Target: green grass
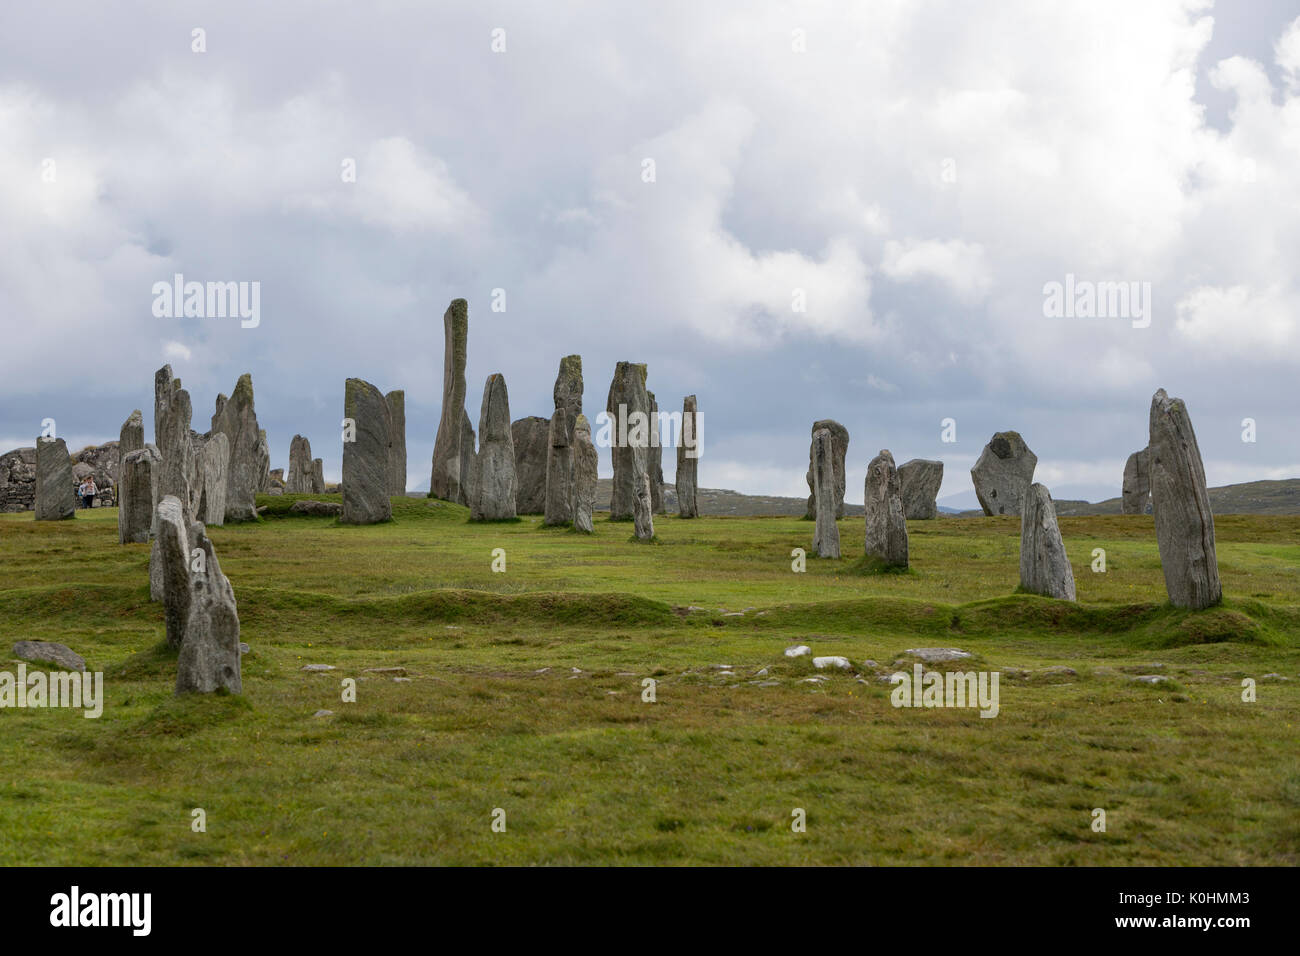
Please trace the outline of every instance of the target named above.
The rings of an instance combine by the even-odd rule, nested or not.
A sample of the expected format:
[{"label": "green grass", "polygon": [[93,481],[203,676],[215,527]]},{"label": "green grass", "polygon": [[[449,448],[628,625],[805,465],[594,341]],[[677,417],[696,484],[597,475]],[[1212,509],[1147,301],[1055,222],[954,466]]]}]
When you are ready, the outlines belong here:
[{"label": "green grass", "polygon": [[[596,520],[594,536],[541,527],[539,517],[511,523],[468,523],[466,509],[430,499],[394,498],[394,522],[364,528],[286,514],[296,496],[274,496],[262,521],[209,531],[240,604],[244,695],[174,698],[175,657],[164,644],[161,608],[147,598],[148,545],[117,545],[115,509],[79,512],[76,521],[36,524],[29,515],[0,515],[0,639],[66,642],[105,674],[106,708],[98,721],[67,710],[0,710],[0,864],[809,864],[1295,864],[1300,861],[1300,517],[1224,515],[1216,521],[1225,604],[1197,614],[1168,607],[1149,515],[1060,519],[1077,580],[1077,605],[1018,593],[1018,521],[1008,518],[912,522],[909,572],[863,573],[860,518],[841,521],[842,561],[807,559],[807,573],[791,572],[792,548],[810,549],[812,525],[797,518],[658,518],[654,547],[629,539],[627,524]],[[905,649],[954,645],[976,656],[951,667],[1001,672],[1000,716],[982,720],[974,709],[894,709],[883,676]],[[854,661],[856,673],[826,675],[781,651],[795,642]],[[1107,833],[1091,832],[1093,807],[1107,810]],[[1258,680],[1256,703],[1241,702],[1244,677]],[[342,679],[356,678],[357,702],[341,702]],[[792,809],[807,811],[807,833],[791,832]],[[643,679],[657,680],[657,703],[641,702]],[[191,810],[202,807],[208,832],[191,832]],[[507,572],[492,573],[493,549],[506,549]],[[1096,547],[1106,549],[1106,573],[1089,570]],[[490,829],[496,807],[506,810],[506,833]],[[409,681],[364,671],[402,666]],[[1170,680],[1153,686],[1132,679],[1153,672]],[[335,665],[325,674],[301,671],[308,662]]]}]

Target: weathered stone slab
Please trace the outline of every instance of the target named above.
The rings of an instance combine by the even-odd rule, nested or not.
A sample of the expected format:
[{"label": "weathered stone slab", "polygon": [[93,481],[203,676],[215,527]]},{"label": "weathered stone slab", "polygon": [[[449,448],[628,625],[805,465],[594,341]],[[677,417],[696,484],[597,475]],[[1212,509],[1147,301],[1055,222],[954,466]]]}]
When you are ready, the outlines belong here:
[{"label": "weathered stone slab", "polygon": [[300,500],[294,502],[289,509],[290,513],[316,517],[340,517],[342,512],[342,504],[335,502],[325,502],[313,500]]},{"label": "weathered stone slab", "polygon": [[312,493],[312,458],[310,442],[306,437],[295,433],[290,445],[288,474],[284,483],[285,493]]},{"label": "weathered stone slab", "polygon": [[508,520],[516,517],[516,486],[515,457],[512,437],[508,393],[504,377],[499,373],[494,373],[485,381],[479,427],[479,449],[476,458],[475,497],[471,507],[471,519],[476,520]]},{"label": "weathered stone slab", "polygon": [[384,396],[374,385],[357,378],[350,378],[346,380],[344,417],[355,422],[354,440],[343,443],[342,507],[341,521],[346,524],[370,524],[391,520],[389,441],[389,408]]},{"label": "weathered stone slab", "polygon": [[118,526],[120,543],[144,543],[150,540],[157,500],[157,479],[162,460],[155,446],[150,444],[128,453],[121,466]]},{"label": "weathered stone slab", "polygon": [[61,520],[75,518],[76,501],[75,492],[76,482],[73,472],[72,463],[64,440],[60,438],[40,437],[36,443],[35,519],[39,521]]},{"label": "weathered stone slab", "polygon": [[[832,463],[834,471],[834,482],[833,489],[836,505],[835,517],[839,519],[844,517],[844,500],[846,489],[846,478],[845,461],[850,438],[847,429],[841,424],[833,420],[820,420],[813,423],[811,433],[815,436],[816,432],[823,429],[830,431],[832,438]],[[809,469],[806,478],[810,491],[806,515],[807,519],[815,519],[816,515],[813,457],[812,449],[810,444]]]},{"label": "weathered stone slab", "polygon": [[182,644],[191,601],[190,576],[191,551],[189,537],[190,523],[186,518],[181,501],[177,496],[168,495],[161,498],[157,507],[157,551],[162,580],[162,595],[167,643],[174,648],[179,648]]},{"label": "weathered stone slab", "polygon": [[161,457],[157,483],[158,501],[168,495],[175,496],[181,503],[187,522],[190,517],[190,484],[195,472],[193,444],[191,440],[192,407],[189,394],[181,385],[181,380],[173,376],[170,366],[166,364],[155,373],[155,445]]},{"label": "weathered stone slab", "polygon": [[649,411],[650,407],[646,384],[646,364],[619,361],[607,397],[606,413],[609,421],[613,478],[610,513],[611,520],[626,520],[634,517],[636,499],[641,486],[640,476],[644,473],[648,476],[650,433]]},{"label": "weathered stone slab", "polygon": [[67,671],[85,672],[85,659],[62,643],[23,640],[15,643],[12,649],[13,656],[21,660],[47,665]]},{"label": "weathered stone slab", "polygon": [[511,424],[512,443],[515,459],[516,481],[516,514],[544,514],[546,506],[547,465],[550,443],[550,420],[537,416],[528,416],[517,420]]},{"label": "weathered stone slab", "polygon": [[986,515],[1016,515],[1021,513],[1024,499],[1032,480],[1038,457],[1028,448],[1018,431],[996,432],[971,470],[972,479],[978,500]]},{"label": "weathered stone slab", "polygon": [[581,355],[574,354],[563,357],[560,361],[559,368],[553,391],[554,409],[565,409],[568,432],[567,436],[570,448],[574,443],[573,435],[578,416],[583,413],[583,402],[584,386]]},{"label": "weathered stone slab", "polygon": [[229,399],[219,396],[216,410],[211,423],[211,434],[225,433],[230,445],[230,456],[227,469],[226,509],[225,522],[234,522],[256,520],[256,494],[269,484],[269,452],[264,433],[259,427],[256,415],[251,374],[245,373],[239,379]]},{"label": "weathered stone slab", "polygon": [[636,498],[634,502],[634,532],[637,540],[648,541],[655,536],[653,500],[651,489],[651,481],[648,472],[640,472],[636,477],[638,486]]},{"label": "weathered stone slab", "polygon": [[905,520],[928,520],[937,518],[939,513],[936,500],[942,482],[944,465],[942,461],[933,460],[913,459],[898,467]]},{"label": "weathered stone slab", "polygon": [[468,305],[465,299],[453,299],[444,315],[444,374],[441,415],[433,455],[430,487],[432,496],[461,504],[469,504],[468,490],[464,488],[467,461],[472,464],[473,438],[465,449],[465,434],[469,421],[465,409],[467,388],[465,372],[466,367],[468,324]]},{"label": "weathered stone slab", "polygon": [[569,436],[571,431],[567,420],[568,414],[564,406],[556,409],[549,424],[549,445],[546,472],[544,524],[550,526],[563,525],[572,522],[572,490],[571,486],[573,462]]},{"label": "weathered stone slab", "polygon": [[201,523],[195,521],[189,541],[197,555],[191,560],[190,581],[191,598],[178,659],[176,693],[211,693],[220,690],[235,694],[242,693],[240,637],[240,628],[233,590],[229,580],[221,571],[215,550]]},{"label": "weathered stone slab", "polygon": [[876,559],[886,566],[907,568],[909,560],[909,541],[903,509],[900,478],[890,450],[884,449],[869,463],[864,484],[865,541],[864,553],[867,557]]},{"label": "weathered stone slab", "polygon": [[654,393],[646,391],[649,404],[650,432],[650,445],[647,451],[647,467],[653,514],[660,514],[664,512],[662,489],[664,482],[662,464],[662,438],[659,428],[659,409]]},{"label": "weathered stone slab", "polygon": [[593,533],[592,519],[595,506],[598,472],[598,455],[592,440],[589,422],[585,415],[579,414],[574,428],[573,467],[572,492],[573,496],[573,520],[575,529],[587,533]]},{"label": "weathered stone slab", "polygon": [[404,390],[392,390],[385,396],[389,409],[390,442],[389,449],[389,490],[392,495],[404,495],[406,491],[407,475],[405,400]]},{"label": "weathered stone slab", "polygon": [[1150,448],[1145,448],[1140,451],[1132,453],[1127,460],[1123,474],[1122,493],[1122,514],[1145,514],[1151,512]]},{"label": "weathered stone slab", "polygon": [[197,511],[197,518],[206,524],[220,526],[224,524],[226,511],[226,495],[229,484],[228,471],[230,459],[229,440],[225,434],[219,432],[212,435],[204,445],[200,463],[202,491]]},{"label": "weathered stone slab", "polygon": [[1149,420],[1150,436],[1149,445],[1152,503],[1157,540],[1169,599],[1175,606],[1200,610],[1221,602],[1222,590],[1218,569],[1213,515],[1210,506],[1201,454],[1185,404],[1160,389],[1153,396]]},{"label": "weathered stone slab", "polygon": [[1058,599],[1072,601],[1076,599],[1075,581],[1058,526],[1054,504],[1047,488],[1039,482],[1030,486],[1023,502],[1020,551],[1020,584],[1022,589],[1028,592]]},{"label": "weathered stone slab", "polygon": [[325,493],[326,489],[326,485],[323,473],[323,460],[319,458],[312,459],[311,482],[311,486],[310,493],[317,494]]},{"label": "weathered stone slab", "polygon": [[684,398],[682,424],[682,438],[676,450],[676,473],[675,482],[679,515],[684,518],[698,517],[698,440],[699,436],[697,399],[694,394]]},{"label": "weathered stone slab", "polygon": [[[841,554],[839,532],[836,523],[837,495],[837,478],[834,466],[836,454],[834,434],[829,428],[821,428],[814,432],[811,445],[812,458],[813,492],[816,525],[812,550],[821,558],[839,558]],[[842,492],[838,495],[842,501]]]}]

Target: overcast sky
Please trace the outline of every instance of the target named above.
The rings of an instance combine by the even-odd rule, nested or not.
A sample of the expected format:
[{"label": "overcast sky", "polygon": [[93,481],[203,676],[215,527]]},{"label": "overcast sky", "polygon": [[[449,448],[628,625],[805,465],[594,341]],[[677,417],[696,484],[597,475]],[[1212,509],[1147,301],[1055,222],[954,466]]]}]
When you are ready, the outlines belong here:
[{"label": "overcast sky", "polygon": [[[995,430],[1018,429],[1040,458],[1037,477],[1059,498],[1116,496],[1126,455],[1146,445],[1149,398],[1158,386],[1187,400],[1212,484],[1300,475],[1300,2],[1119,2],[621,3],[353,3],[43,3],[0,14],[0,451],[31,444],[48,416],[72,449],[112,439],[136,406],[152,431],[152,372],[167,361],[192,393],[197,431],[207,430],[215,396],[250,371],[275,467],[286,467],[291,436],[301,431],[337,480],[344,378],[406,390],[410,488],[427,488],[442,383],[442,313],[454,296],[470,300],[469,413],[476,426],[484,378],[504,373],[514,416],[549,415],[559,357],[583,355],[588,416],[602,409],[616,360],[643,361],[663,409],[695,392],[707,427],[699,483],[754,493],[804,495],[810,422],[834,417],[850,429],[848,500],[860,501],[866,464],[880,449],[947,462],[943,495],[971,496],[968,469]],[[193,281],[259,281],[261,324],[243,329],[237,319],[155,317],[153,285],[178,273]],[[1079,280],[1150,283],[1151,320],[1045,316],[1045,284]],[[956,443],[941,442],[942,419],[956,420]],[[1241,441],[1246,417],[1257,420],[1257,442]],[[505,289],[505,312],[491,311],[493,289]]]}]

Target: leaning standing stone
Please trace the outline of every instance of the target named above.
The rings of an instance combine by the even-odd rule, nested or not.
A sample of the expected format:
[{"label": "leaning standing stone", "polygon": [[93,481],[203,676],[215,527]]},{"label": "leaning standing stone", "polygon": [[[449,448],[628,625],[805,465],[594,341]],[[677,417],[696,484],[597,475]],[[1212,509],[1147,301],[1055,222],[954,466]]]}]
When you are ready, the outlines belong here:
[{"label": "leaning standing stone", "polygon": [[1151,490],[1150,473],[1150,455],[1149,448],[1145,448],[1140,451],[1132,453],[1127,460],[1124,470],[1122,488],[1122,514],[1145,514],[1151,510],[1150,499]]},{"label": "leaning standing stone", "polygon": [[1058,525],[1053,501],[1047,488],[1040,483],[1033,483],[1028,491],[1023,502],[1020,553],[1020,584],[1024,591],[1072,602],[1077,598],[1072,569],[1065,551]]},{"label": "leaning standing stone", "polygon": [[574,428],[573,469],[572,493],[573,497],[573,520],[575,529],[587,533],[593,533],[592,517],[595,505],[598,473],[598,455],[592,440],[589,422],[585,415],[579,414]]},{"label": "leaning standing stone", "polygon": [[[845,461],[850,438],[847,429],[841,424],[833,420],[820,420],[813,423],[811,431],[814,436],[818,430],[827,429],[832,435],[832,464],[834,471],[835,515],[837,519],[844,517],[844,500],[846,489],[846,476]],[[806,517],[813,520],[816,516],[815,479],[813,461],[813,451],[810,443],[809,467],[806,479],[810,489]]]},{"label": "leaning standing stone", "polygon": [[544,524],[549,526],[569,524],[572,520],[572,451],[570,443],[566,409],[562,407],[556,409],[550,422],[548,449],[545,510]]},{"label": "leaning standing stone", "polygon": [[697,492],[699,437],[696,395],[688,395],[684,400],[681,437],[677,449],[676,475],[675,479],[679,514],[682,518],[693,518],[698,516]]},{"label": "leaning standing stone", "polygon": [[836,524],[836,477],[834,467],[835,451],[833,433],[828,429],[822,428],[813,433],[811,447],[816,526],[813,547],[818,556],[824,558],[840,558],[840,542],[838,528]]},{"label": "leaning standing stone", "polygon": [[345,441],[343,447],[342,497],[344,502],[340,521],[346,524],[371,524],[389,520],[392,516],[389,492],[389,410],[383,394],[372,384],[357,378],[350,378],[346,380],[344,417],[353,421],[355,428],[352,441]]},{"label": "leaning standing stone", "polygon": [[1217,563],[1214,524],[1199,447],[1185,406],[1181,399],[1169,398],[1161,388],[1153,397],[1150,413],[1150,477],[1155,528],[1169,599],[1175,606],[1200,610],[1218,603],[1223,598]]},{"label": "leaning standing stone", "polygon": [[143,543],[149,541],[156,504],[157,477],[161,459],[155,447],[151,444],[140,449],[129,452],[122,461],[119,485],[119,543]]},{"label": "leaning standing stone", "polygon": [[60,438],[41,437],[37,439],[36,452],[35,520],[42,521],[69,519],[75,517],[76,500],[75,495],[75,481],[70,457],[64,440]]},{"label": "leaning standing stone", "polygon": [[928,520],[936,518],[938,514],[936,498],[942,483],[943,471],[943,461],[914,459],[898,467],[905,520]]},{"label": "leaning standing stone", "polygon": [[908,537],[902,502],[900,478],[891,453],[887,450],[882,450],[868,465],[864,488],[865,536],[865,556],[879,560],[884,566],[906,568],[909,562]]},{"label": "leaning standing stone", "polygon": [[476,520],[507,520],[516,518],[516,477],[508,395],[505,379],[500,373],[494,373],[485,381],[479,428],[479,449],[476,458],[476,471],[474,485],[475,498],[471,506],[471,519]]},{"label": "leaning standing stone", "polygon": [[1024,497],[1032,481],[1037,459],[1017,431],[997,432],[985,447],[971,474],[977,497],[985,515],[1021,514]]}]

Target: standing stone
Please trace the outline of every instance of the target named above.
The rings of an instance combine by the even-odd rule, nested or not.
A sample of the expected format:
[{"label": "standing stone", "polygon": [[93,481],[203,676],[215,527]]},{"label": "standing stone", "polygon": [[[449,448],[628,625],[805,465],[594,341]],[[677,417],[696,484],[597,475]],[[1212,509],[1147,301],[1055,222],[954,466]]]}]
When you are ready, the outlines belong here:
[{"label": "standing stone", "polygon": [[977,497],[985,515],[1015,515],[1022,513],[1024,497],[1032,481],[1037,459],[1017,431],[997,432],[985,447],[971,473]]},{"label": "standing stone", "polygon": [[75,493],[76,483],[69,454],[64,440],[60,438],[41,437],[37,439],[36,450],[35,520],[42,521],[69,519],[75,517],[76,500]]},{"label": "standing stone", "polygon": [[585,415],[579,414],[575,423],[573,453],[572,505],[574,528],[586,533],[593,533],[592,517],[595,506],[598,472],[598,455],[592,440],[589,422]]},{"label": "standing stone", "polygon": [[634,518],[635,502],[641,485],[640,474],[647,471],[650,436],[649,399],[646,387],[646,364],[619,361],[608,393],[606,410],[609,420],[613,477],[610,518],[616,521]]},{"label": "standing stone", "polygon": [[508,393],[504,377],[499,373],[493,373],[485,381],[479,427],[479,449],[476,458],[476,471],[474,485],[475,498],[471,505],[471,519],[476,520],[507,520],[516,518],[516,483],[515,460],[511,428]]},{"label": "standing stone", "polygon": [[131,452],[141,450],[145,445],[141,410],[135,409],[121,427],[119,439],[119,453],[122,459]]},{"label": "standing stone", "polygon": [[[128,481],[126,463],[127,456],[144,448],[144,431],[141,411],[136,409],[121,426],[119,441],[119,451],[120,459],[117,492],[118,506],[119,543],[126,543],[130,541],[147,540],[148,528],[152,521],[153,501],[151,497],[143,512],[139,511],[140,495],[135,498],[136,511],[128,513],[125,503],[131,493],[127,485]],[[142,513],[146,523],[145,537],[138,539],[133,537],[137,529],[129,526],[131,517],[138,517]],[[157,479],[152,462],[147,466],[151,482]],[[153,493],[151,483],[149,494]]]},{"label": "standing stone", "polygon": [[822,428],[814,432],[811,445],[813,485],[813,496],[815,504],[815,529],[813,549],[820,558],[840,558],[840,541],[836,518],[836,476],[834,466],[835,450],[833,433],[830,429]]},{"label": "standing stone", "polygon": [[190,429],[190,448],[186,463],[187,467],[186,483],[188,491],[188,498],[185,503],[187,507],[187,513],[192,516],[197,516],[202,499],[204,476],[203,465],[204,453],[207,443],[206,438]]},{"label": "standing stone", "polygon": [[659,427],[659,409],[654,393],[647,390],[649,406],[650,430],[650,446],[648,450],[648,461],[647,465],[653,509],[654,514],[664,514],[662,491],[664,481],[662,465],[662,438]]},{"label": "standing stone", "polygon": [[255,411],[253,387],[250,374],[244,373],[239,379],[231,396],[227,399],[223,396],[218,397],[216,413],[212,416],[211,433],[225,433],[230,445],[230,455],[227,472],[226,507],[225,522],[247,521],[256,519],[256,495],[269,478],[269,450],[266,446],[264,432],[259,428]]},{"label": "standing stone", "polygon": [[165,365],[155,373],[155,444],[161,457],[157,492],[159,500],[168,495],[176,496],[186,513],[185,520],[190,520],[190,483],[195,471],[193,458],[194,452],[191,436],[192,409],[189,393],[181,387],[181,380],[174,377],[170,365]]},{"label": "standing stone", "polygon": [[[813,423],[811,433],[814,437],[816,432],[823,429],[830,431],[832,438],[832,462],[834,473],[835,516],[838,520],[844,516],[844,499],[846,491],[846,474],[845,463],[850,434],[843,425],[833,420],[821,420]],[[807,519],[816,519],[815,480],[812,449],[810,444],[809,467],[806,478],[810,491],[806,514]]]},{"label": "standing stone", "polygon": [[255,471],[257,478],[257,493],[268,493],[272,488],[270,469],[271,451],[266,431],[260,428],[258,432],[259,438],[256,453]]},{"label": "standing stone", "polygon": [[1186,407],[1181,399],[1171,398],[1160,388],[1153,397],[1150,413],[1150,477],[1155,530],[1169,598],[1175,606],[1200,610],[1220,602],[1222,591],[1217,564],[1214,523],[1207,490],[1202,458]]},{"label": "standing stone", "polygon": [[194,522],[189,545],[202,554],[202,572],[190,571],[191,597],[177,665],[176,693],[211,693],[220,690],[235,694],[243,692],[240,668],[240,628],[233,590],[229,580],[222,572],[213,546],[202,523]]},{"label": "standing stone", "polygon": [[389,473],[389,409],[383,394],[372,384],[357,378],[346,379],[344,416],[355,423],[354,441],[345,441],[343,446],[342,507],[341,522],[347,524],[371,524],[389,520],[392,516]]},{"label": "standing stone", "polygon": [[465,434],[469,419],[464,408],[467,389],[465,370],[466,366],[468,325],[468,305],[465,299],[453,299],[444,315],[444,376],[441,413],[432,461],[430,489],[432,496],[461,504],[468,504],[470,500],[464,485],[466,457],[473,458],[472,428],[468,450],[465,449]]},{"label": "standing stone", "polygon": [[296,434],[291,441],[289,456],[289,468],[285,484],[285,493],[312,493],[312,459],[310,443],[306,437]]},{"label": "standing stone", "polygon": [[128,453],[122,463],[119,487],[119,508],[118,523],[120,544],[149,542],[157,496],[157,481],[162,458],[154,445],[150,444]]},{"label": "standing stone", "polygon": [[898,467],[905,520],[929,520],[938,517],[937,494],[941,486],[944,466],[942,461],[933,460],[913,459]]},{"label": "standing stone", "polygon": [[648,471],[642,471],[636,474],[637,488],[637,493],[634,503],[634,530],[637,540],[647,541],[652,539],[655,533],[653,520],[654,516],[653,501],[651,489],[652,485]]},{"label": "standing stone", "polygon": [[177,650],[182,644],[191,601],[190,575],[191,555],[189,536],[190,523],[186,518],[181,500],[172,494],[160,498],[156,514],[157,522],[158,564],[161,569],[164,612],[167,644]]},{"label": "standing stone", "polygon": [[577,419],[582,413],[584,387],[581,355],[574,354],[562,358],[553,391],[554,409],[565,409],[566,415],[568,445],[573,447]]},{"label": "standing stone", "polygon": [[1033,483],[1024,497],[1022,516],[1020,555],[1020,586],[1027,592],[1073,602],[1077,598],[1072,569],[1065,551],[1058,525],[1054,504],[1047,488],[1040,483]]},{"label": "standing stone", "polygon": [[684,518],[698,518],[697,494],[699,438],[697,400],[695,394],[684,398],[681,439],[677,448],[675,480],[679,515]]},{"label": "standing stone", "polygon": [[323,461],[320,457],[312,460],[311,477],[311,493],[318,494],[326,493],[326,486],[323,471]]},{"label": "standing stone", "polygon": [[228,469],[230,460],[229,441],[224,433],[214,433],[204,445],[201,459],[202,491],[196,517],[207,525],[223,526],[226,512],[226,496],[228,485]]},{"label": "standing stone", "polygon": [[407,480],[407,463],[405,421],[405,403],[404,390],[395,390],[388,393],[385,397],[389,410],[390,443],[389,450],[389,488],[392,495],[405,495]]},{"label": "standing stone", "polygon": [[1133,453],[1127,459],[1124,470],[1122,488],[1122,514],[1142,514],[1149,513],[1151,509],[1151,500],[1150,452],[1148,447]]},{"label": "standing stone", "polygon": [[864,486],[865,538],[864,553],[868,559],[875,558],[886,566],[906,568],[909,562],[908,536],[903,508],[900,477],[891,453],[885,448],[868,465]]},{"label": "standing stone", "polygon": [[461,438],[459,450],[460,462],[460,503],[467,505],[473,500],[476,494],[477,467],[476,440],[475,432],[467,412],[461,409]]},{"label": "standing stone", "polygon": [[546,511],[548,463],[550,444],[551,420],[536,416],[529,416],[515,421],[511,426],[512,440],[515,459],[516,483],[516,514],[542,514]]},{"label": "standing stone", "polygon": [[573,519],[571,485],[573,462],[569,436],[568,413],[564,407],[556,409],[550,422],[545,492],[545,513],[544,524],[550,526],[569,524]]}]

